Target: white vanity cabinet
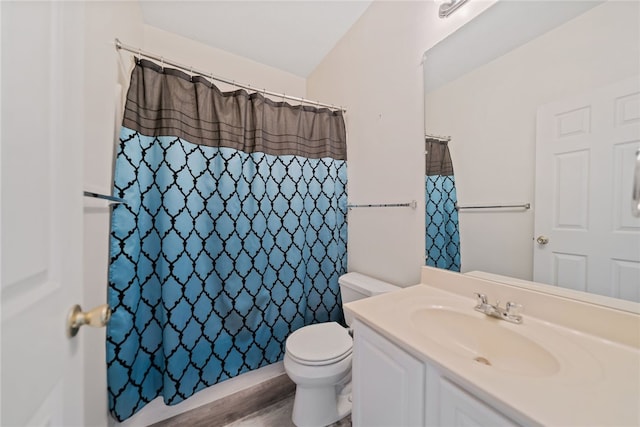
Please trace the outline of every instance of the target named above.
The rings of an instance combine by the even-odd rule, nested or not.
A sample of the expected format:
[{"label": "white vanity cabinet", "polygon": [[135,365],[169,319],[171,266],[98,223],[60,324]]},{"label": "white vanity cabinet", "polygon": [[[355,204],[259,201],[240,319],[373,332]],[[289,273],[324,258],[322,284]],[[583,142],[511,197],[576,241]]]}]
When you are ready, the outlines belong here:
[{"label": "white vanity cabinet", "polygon": [[424,363],[390,342],[356,319],[354,323],[354,343],[352,369],[353,402],[352,415],[353,426],[371,427],[410,426],[424,426],[424,395],[425,367]]},{"label": "white vanity cabinet", "polygon": [[353,377],[353,398],[352,421],[354,427],[364,427],[445,426],[449,427],[460,426],[470,427],[477,426],[518,426],[494,409],[451,381],[435,367],[411,355],[361,322],[356,320],[353,325],[354,330]]},{"label": "white vanity cabinet", "polygon": [[[435,387],[431,388],[433,392],[430,396],[428,391],[425,407],[427,420],[426,425],[432,426],[465,427],[514,427],[518,425],[488,405],[434,370],[434,379]],[[430,384],[431,379],[427,377],[427,384]]]}]

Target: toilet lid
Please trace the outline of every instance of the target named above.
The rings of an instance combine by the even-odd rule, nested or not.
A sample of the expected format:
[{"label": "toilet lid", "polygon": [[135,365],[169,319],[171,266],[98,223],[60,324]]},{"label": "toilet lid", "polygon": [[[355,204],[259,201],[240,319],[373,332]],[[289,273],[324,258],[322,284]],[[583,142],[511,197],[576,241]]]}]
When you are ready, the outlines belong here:
[{"label": "toilet lid", "polygon": [[353,341],[346,328],[335,322],[329,322],[306,326],[292,333],[286,340],[286,350],[290,356],[302,363],[313,364],[324,364],[339,361],[351,353]]}]

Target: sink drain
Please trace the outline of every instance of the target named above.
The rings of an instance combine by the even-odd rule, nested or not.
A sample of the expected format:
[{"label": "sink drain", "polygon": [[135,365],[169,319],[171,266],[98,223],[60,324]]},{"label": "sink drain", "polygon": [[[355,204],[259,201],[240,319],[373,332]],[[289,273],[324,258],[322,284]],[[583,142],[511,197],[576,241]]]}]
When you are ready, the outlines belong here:
[{"label": "sink drain", "polygon": [[479,357],[474,358],[474,361],[481,363],[488,366],[492,366],[491,365],[490,361],[486,358],[481,356],[477,356]]}]

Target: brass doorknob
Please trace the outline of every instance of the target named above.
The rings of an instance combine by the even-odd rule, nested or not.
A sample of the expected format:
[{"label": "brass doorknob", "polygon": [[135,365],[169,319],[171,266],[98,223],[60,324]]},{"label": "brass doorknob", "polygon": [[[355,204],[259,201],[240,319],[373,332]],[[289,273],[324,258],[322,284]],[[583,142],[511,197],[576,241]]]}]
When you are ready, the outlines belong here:
[{"label": "brass doorknob", "polygon": [[83,312],[80,305],[74,305],[70,310],[67,319],[67,333],[68,337],[74,337],[81,326],[86,325],[94,327],[105,327],[111,316],[112,312],[108,304],[106,304],[96,307],[89,311]]},{"label": "brass doorknob", "polygon": [[536,242],[541,245],[545,245],[549,243],[549,238],[543,235],[541,235],[537,237]]}]

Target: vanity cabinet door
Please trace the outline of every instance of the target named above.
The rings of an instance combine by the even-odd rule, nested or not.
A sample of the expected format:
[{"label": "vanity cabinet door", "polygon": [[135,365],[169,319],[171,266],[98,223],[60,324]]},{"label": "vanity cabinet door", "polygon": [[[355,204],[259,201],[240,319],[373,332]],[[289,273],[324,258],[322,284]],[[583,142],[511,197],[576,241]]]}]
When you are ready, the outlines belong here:
[{"label": "vanity cabinet door", "polygon": [[440,399],[439,410],[439,425],[443,426],[458,427],[480,427],[484,426],[503,427],[514,427],[518,425],[506,418],[501,414],[495,410],[445,378],[438,378]]},{"label": "vanity cabinet door", "polygon": [[360,322],[354,321],[354,348],[352,372],[353,398],[352,421],[354,426],[370,427],[379,426],[424,426],[424,391],[425,367],[423,362],[410,355]]}]

